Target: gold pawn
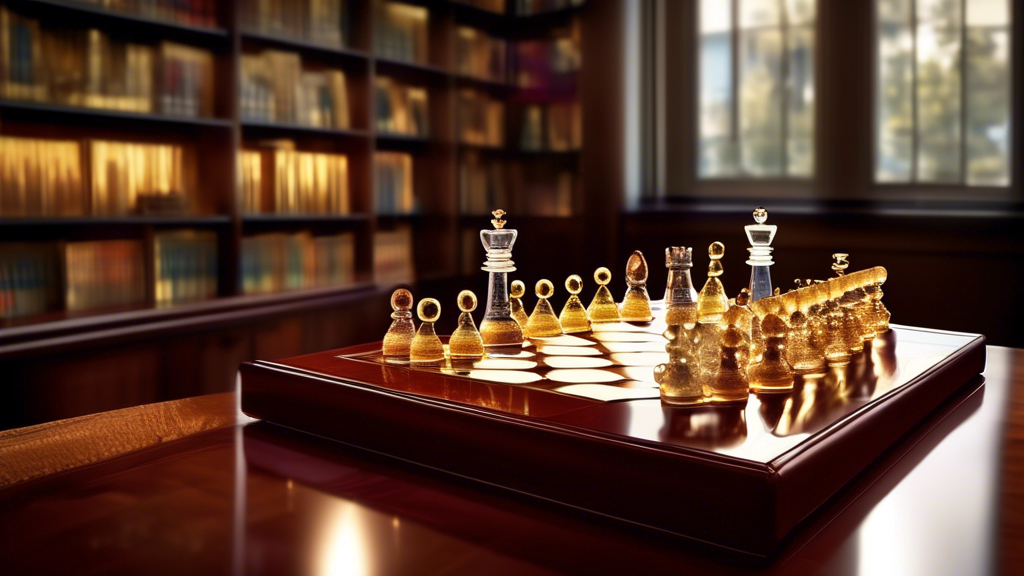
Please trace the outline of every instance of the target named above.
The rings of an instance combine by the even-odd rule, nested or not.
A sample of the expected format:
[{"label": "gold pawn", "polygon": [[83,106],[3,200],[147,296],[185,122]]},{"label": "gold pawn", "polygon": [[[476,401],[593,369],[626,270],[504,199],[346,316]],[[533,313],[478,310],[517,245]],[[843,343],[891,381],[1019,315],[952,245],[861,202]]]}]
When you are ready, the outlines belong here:
[{"label": "gold pawn", "polygon": [[811,319],[800,310],[796,310],[790,315],[790,329],[787,340],[786,359],[792,367],[794,374],[816,374],[825,372],[824,351],[820,345],[820,341],[814,333],[814,325]]},{"label": "gold pawn", "polygon": [[669,326],[663,335],[668,341],[665,347],[669,357],[668,362],[655,367],[654,372],[655,382],[659,384],[660,394],[662,402],[669,405],[690,405],[702,403],[704,395],[700,372],[693,346],[693,336],[690,330],[681,326]]},{"label": "gold pawn", "polygon": [[646,283],[648,276],[648,267],[642,252],[635,250],[628,260],[626,268],[626,277],[627,289],[620,310],[621,320],[633,322],[648,322],[653,320],[650,304],[650,299],[646,287]]},{"label": "gold pawn", "polygon": [[725,249],[724,244],[716,241],[711,244],[708,251],[710,259],[708,275],[708,279],[698,296],[698,322],[704,324],[717,324],[728,309],[728,300],[723,286],[718,277],[724,273],[721,262]]},{"label": "gold pawn", "polygon": [[474,292],[467,290],[463,290],[458,294],[457,303],[461,312],[458,322],[458,326],[449,339],[449,354],[452,359],[469,359],[482,358],[484,354],[483,340],[475,324],[471,313],[477,308],[478,302]]},{"label": "gold pawn", "polygon": [[593,299],[587,309],[587,313],[592,323],[598,323],[619,322],[621,318],[618,308],[607,286],[612,277],[609,269],[605,267],[600,267],[595,271],[594,276],[595,281],[598,285],[598,289]]},{"label": "gold pawn", "polygon": [[794,388],[794,379],[792,369],[785,357],[785,350],[789,328],[784,320],[775,314],[769,314],[761,321],[761,330],[765,341],[762,361],[751,366],[748,372],[751,390],[760,393],[768,393],[789,392]]},{"label": "gold pawn", "polygon": [[720,361],[716,372],[708,382],[706,395],[711,403],[722,404],[743,403],[747,401],[750,390],[746,373],[745,343],[742,334],[736,326],[729,326],[722,335],[720,342]]},{"label": "gold pawn", "polygon": [[582,290],[582,280],[579,276],[574,274],[568,277],[565,282],[566,289],[570,295],[565,304],[558,318],[562,328],[565,333],[575,333],[588,332],[592,330],[591,323],[586,310],[578,296]]},{"label": "gold pawn", "polygon": [[391,317],[393,321],[383,340],[382,347],[382,353],[385,358],[392,359],[408,359],[410,355],[410,347],[416,330],[412,318],[411,310],[413,302],[413,297],[410,291],[400,287],[392,293],[391,304],[393,311]]},{"label": "gold pawn", "polygon": [[553,285],[549,280],[543,279],[536,282],[535,291],[538,301],[524,329],[524,335],[530,338],[554,337],[563,334],[562,328],[548,300],[554,293]]},{"label": "gold pawn", "polygon": [[525,311],[521,298],[525,293],[525,284],[520,280],[515,280],[511,283],[510,290],[510,307],[512,316],[522,328],[525,328],[528,320],[528,316]]},{"label": "gold pawn", "polygon": [[421,299],[417,307],[417,314],[421,322],[420,328],[412,340],[410,351],[410,362],[427,365],[442,365],[445,359],[443,345],[435,332],[434,325],[440,315],[441,308],[439,302],[432,298]]}]

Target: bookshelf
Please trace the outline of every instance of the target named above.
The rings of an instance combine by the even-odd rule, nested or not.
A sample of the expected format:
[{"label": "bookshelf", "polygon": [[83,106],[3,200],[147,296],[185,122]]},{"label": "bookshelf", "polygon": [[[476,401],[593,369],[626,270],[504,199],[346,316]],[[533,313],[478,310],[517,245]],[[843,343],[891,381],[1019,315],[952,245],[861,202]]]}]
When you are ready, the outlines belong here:
[{"label": "bookshelf", "polygon": [[[472,274],[483,255],[466,240],[487,223],[487,207],[500,204],[523,221],[536,218],[539,227],[552,218],[568,221],[581,209],[579,147],[522,146],[525,119],[531,106],[580,106],[572,88],[549,92],[517,83],[517,73],[526,67],[519,43],[547,46],[572,41],[578,53],[581,3],[572,1],[474,0],[393,0],[279,3],[250,0],[175,2],[136,0],[0,0],[7,32],[0,71],[9,87],[19,78],[30,88],[0,89],[0,138],[79,143],[84,208],[74,214],[32,213],[0,203],[0,246],[48,246],[47,274],[26,279],[9,262],[5,286],[45,288],[46,306],[35,299],[32,313],[0,313],[0,328],[95,316],[98,325],[105,318],[173,307],[195,314],[218,309],[225,301],[266,303],[266,299],[387,290],[394,284],[444,280]],[[104,254],[130,253],[137,266],[112,277],[131,276],[134,290],[123,302],[67,302],[82,269],[80,252],[92,249],[102,270]],[[187,156],[194,183],[147,202],[147,210],[140,210],[134,166],[140,151],[163,145]],[[57,67],[35,43],[54,43],[55,39],[78,38],[79,44],[66,49],[80,67],[55,79]],[[148,70],[154,84],[126,87],[107,78],[138,76],[139,65]],[[125,156],[119,173],[115,161],[94,159],[104,145]],[[114,208],[99,211],[99,181],[111,188]],[[253,261],[257,244],[291,264]],[[302,196],[303,186],[333,190],[327,202]],[[316,270],[325,250],[343,250],[348,256]],[[277,269],[256,291],[252,266]],[[533,144],[548,141],[552,129],[534,125]],[[36,60],[11,63],[12,45]],[[133,183],[130,192],[110,183],[114,176]],[[302,252],[305,259],[295,264],[287,255]],[[286,88],[300,84],[297,96]],[[533,68],[552,68],[533,60]]]}]

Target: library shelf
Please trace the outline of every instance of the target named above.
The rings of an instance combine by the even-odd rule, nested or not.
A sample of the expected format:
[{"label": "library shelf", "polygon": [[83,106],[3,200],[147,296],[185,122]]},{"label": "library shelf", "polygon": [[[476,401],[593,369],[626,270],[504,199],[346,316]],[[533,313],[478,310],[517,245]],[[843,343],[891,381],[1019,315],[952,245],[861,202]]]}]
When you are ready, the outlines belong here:
[{"label": "library shelf", "polygon": [[286,291],[270,294],[233,296],[163,307],[146,305],[80,312],[56,311],[37,316],[4,320],[0,325],[0,360],[99,345],[109,345],[155,335],[164,336],[169,334],[215,328],[277,314],[290,314],[340,303],[344,300],[379,297],[382,293],[374,282],[359,282],[341,286]]},{"label": "library shelf", "polygon": [[416,149],[424,147],[432,141],[431,137],[427,136],[422,136],[398,134],[385,132],[378,132],[376,135],[376,142],[379,148],[403,150],[410,149]]},{"label": "library shelf", "polygon": [[310,224],[323,223],[368,223],[371,219],[371,215],[367,213],[356,213],[358,214],[337,215],[293,214],[250,214],[241,216],[242,224],[267,224],[290,223]]},{"label": "library shelf", "polygon": [[224,129],[232,128],[234,124],[231,120],[218,118],[174,116],[156,113],[144,113],[74,106],[41,102],[19,101],[4,99],[0,101],[0,113],[8,119],[14,117],[18,119],[35,120],[54,124],[54,117],[59,117],[63,123],[94,123],[101,120],[118,120],[147,123],[153,125],[169,125]]},{"label": "library shelf", "polygon": [[463,87],[471,87],[489,90],[490,91],[503,92],[515,89],[515,85],[505,82],[483,78],[465,74],[457,74],[455,77],[457,83]]},{"label": "library shelf", "polygon": [[450,72],[441,67],[437,66],[400,60],[377,56],[374,59],[377,74],[384,76],[398,76],[414,78],[418,78],[425,81],[446,81],[452,76]]},{"label": "library shelf", "polygon": [[122,216],[78,216],[56,217],[52,216],[30,217],[0,217],[0,226],[23,227],[58,227],[81,226],[101,226],[105,225],[120,226],[172,226],[203,227],[227,225],[231,223],[231,217],[227,215],[193,216],[128,215]]},{"label": "library shelf", "polygon": [[240,123],[244,131],[255,133],[275,133],[279,135],[291,134],[296,135],[308,135],[326,137],[337,137],[363,139],[369,137],[369,131],[357,128],[348,128],[344,129],[315,127],[298,124],[269,122],[254,120],[244,120]]},{"label": "library shelf", "polygon": [[508,29],[507,15],[497,13],[470,5],[457,2],[451,2],[451,9],[457,23],[471,26],[496,35],[504,35]]},{"label": "library shelf", "polygon": [[482,153],[507,155],[511,155],[515,154],[515,150],[510,149],[506,146],[500,145],[478,144],[475,143],[459,142],[457,144],[460,149],[478,151]]},{"label": "library shelf", "polygon": [[216,41],[226,44],[231,35],[225,28],[191,25],[119,11],[88,3],[52,0],[5,0],[7,5],[24,9],[30,13],[41,10],[46,10],[48,20],[63,18],[72,20],[79,25],[111,28],[116,27],[137,32],[154,33],[165,35],[173,35],[176,40]]},{"label": "library shelf", "polygon": [[515,24],[510,31],[510,35],[520,39],[540,34],[545,34],[550,28],[567,24],[571,20],[579,14],[587,3],[583,3],[562,8],[526,15],[515,15]]},{"label": "library shelf", "polygon": [[366,62],[370,56],[367,52],[349,47],[334,47],[310,42],[300,39],[250,30],[242,30],[240,34],[242,40],[258,44],[264,44],[275,47],[290,49],[305,55],[318,56],[339,57],[343,59],[356,60]]}]

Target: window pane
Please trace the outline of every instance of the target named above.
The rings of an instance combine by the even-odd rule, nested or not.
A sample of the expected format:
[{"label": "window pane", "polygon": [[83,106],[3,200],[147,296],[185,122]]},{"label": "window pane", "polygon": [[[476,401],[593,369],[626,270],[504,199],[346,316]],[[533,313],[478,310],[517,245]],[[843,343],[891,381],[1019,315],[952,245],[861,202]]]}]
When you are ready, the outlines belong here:
[{"label": "window pane", "polygon": [[808,177],[813,174],[814,154],[814,66],[813,52],[814,33],[812,28],[790,29],[788,52],[787,129],[787,175],[799,177]]},{"label": "window pane", "polygon": [[1010,48],[1009,33],[1004,29],[982,29],[968,29],[967,38],[967,124],[966,128],[967,150],[967,184],[1009,186],[1010,142],[1010,89],[1011,75],[1008,62]]},{"label": "window pane", "polygon": [[[917,38],[917,94],[918,180],[924,182],[959,182],[961,178],[961,80],[960,63],[961,29],[927,23],[918,25]],[[941,14],[942,10],[959,11],[959,2],[947,0],[919,0],[919,5],[927,5],[930,22],[959,22],[958,17]]]},{"label": "window pane", "polygon": [[740,28],[747,28],[767,26],[777,26],[781,24],[780,11],[781,0],[738,0],[739,4],[739,10]]},{"label": "window pane", "polygon": [[780,176],[783,172],[782,105],[782,32],[778,29],[753,30],[740,32],[739,109],[740,137],[740,158],[743,172],[755,176]]},{"label": "window pane", "polygon": [[1008,26],[1010,21],[1009,10],[1009,0],[967,0],[967,26]]},{"label": "window pane", "polygon": [[917,0],[917,19],[919,24],[929,24],[932,28],[959,30],[962,20],[962,9],[961,0]]},{"label": "window pane", "polygon": [[815,0],[785,0],[787,22],[789,26],[806,25],[813,24],[816,14],[816,4]]},{"label": "window pane", "polygon": [[701,33],[706,35],[714,33],[731,32],[732,19],[731,4],[731,0],[701,0],[700,7],[700,11]]},{"label": "window pane", "polygon": [[912,0],[879,0],[878,5],[879,25],[878,36],[877,117],[876,134],[877,142],[876,179],[881,182],[910,182],[913,178],[913,65],[913,38],[911,24],[912,14],[911,10]]},{"label": "window pane", "polygon": [[737,157],[733,129],[732,49],[731,34],[727,33],[704,35],[701,41],[700,136],[699,174],[703,177],[717,177],[735,175],[737,170]]}]

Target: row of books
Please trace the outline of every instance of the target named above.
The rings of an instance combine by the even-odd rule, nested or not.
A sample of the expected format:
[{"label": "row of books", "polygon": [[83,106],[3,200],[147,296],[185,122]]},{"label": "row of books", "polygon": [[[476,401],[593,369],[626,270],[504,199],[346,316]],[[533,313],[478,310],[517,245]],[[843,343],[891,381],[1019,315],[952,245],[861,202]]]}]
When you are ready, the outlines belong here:
[{"label": "row of books", "polygon": [[582,124],[581,107],[578,101],[543,105],[530,105],[523,110],[519,137],[520,149],[528,151],[569,151],[581,149],[582,144]]},{"label": "row of books", "polygon": [[79,311],[145,303],[146,296],[142,243],[136,240],[109,240],[101,241],[68,243],[65,247],[65,308],[70,311]]},{"label": "row of books", "polygon": [[455,3],[466,5],[482,10],[498,14],[504,14],[506,0],[451,0]]},{"label": "row of books", "polygon": [[505,40],[493,37],[480,30],[466,26],[458,26],[456,40],[456,69],[459,74],[486,81],[502,83],[506,82],[507,76],[507,44]]},{"label": "row of books", "polygon": [[466,215],[487,215],[497,206],[508,206],[507,185],[506,172],[504,162],[496,159],[482,159],[478,153],[470,151],[461,155],[458,171],[460,198],[460,213]]},{"label": "row of books", "polygon": [[380,1],[375,3],[374,53],[379,57],[411,63],[424,65],[429,63],[429,12],[427,8],[408,5],[396,2]]},{"label": "row of books", "polygon": [[411,155],[405,153],[389,152],[376,152],[374,156],[374,192],[376,213],[385,215],[394,214],[407,214],[414,213],[417,209],[413,186],[413,159]]},{"label": "row of books", "polygon": [[526,16],[545,13],[580,6],[584,4],[586,0],[516,0],[515,5],[515,13],[520,16]]},{"label": "row of books", "polygon": [[179,230],[158,232],[154,236],[154,296],[157,306],[165,306],[215,298],[217,294],[217,233],[208,231]]},{"label": "row of books", "polygon": [[46,102],[102,109],[192,117],[213,116],[213,60],[210,52],[169,42],[162,42],[155,46],[124,42],[110,37],[96,29],[43,28],[36,20],[19,15],[0,5],[0,96],[8,99]]},{"label": "row of books", "polygon": [[407,136],[426,137],[430,135],[429,109],[429,96],[426,89],[397,82],[388,77],[378,77],[375,82],[375,119],[377,132]]},{"label": "row of books", "polygon": [[301,39],[320,46],[339,48],[345,47],[347,32],[349,28],[349,12],[346,0],[242,0],[240,15],[242,25],[245,29],[264,34]]},{"label": "row of books", "polygon": [[344,72],[336,69],[315,71],[304,69],[300,54],[274,50],[268,50],[256,55],[246,54],[241,56],[240,91],[240,107],[242,119],[248,121],[287,123],[319,128],[346,129],[350,128],[350,116],[346,77]]},{"label": "row of books", "polygon": [[503,101],[492,97],[487,94],[470,89],[461,89],[458,94],[458,133],[460,142],[468,144],[502,147],[505,143],[505,105]]},{"label": "row of books", "polygon": [[393,230],[375,232],[374,238],[374,277],[377,284],[383,287],[411,283],[415,278],[415,273],[413,259],[413,235],[411,226],[400,226]]},{"label": "row of books", "polygon": [[266,148],[259,150],[244,150],[240,154],[241,179],[244,209],[247,214],[291,214],[346,215],[351,211],[347,156],[338,154],[299,152],[292,149]]},{"label": "row of books", "polygon": [[242,290],[244,294],[263,294],[298,289],[347,285],[355,282],[355,236],[351,232],[330,236],[312,236],[308,231],[294,234],[276,233],[245,237],[242,241]]},{"label": "row of books", "polygon": [[566,29],[555,31],[556,37],[552,39],[527,40],[516,43],[512,63],[515,73],[515,85],[522,89],[547,92],[558,94],[567,92],[575,88],[575,73],[580,69],[582,62],[580,46],[580,36],[579,25],[574,23]]},{"label": "row of books", "polygon": [[[76,0],[80,3],[89,4],[130,15],[136,15],[157,20],[185,25],[203,27],[217,27],[216,0]],[[69,5],[73,2],[66,0]]]},{"label": "row of books", "polygon": [[60,306],[58,256],[55,243],[18,243],[16,244],[0,244],[0,318],[9,318],[36,315]]},{"label": "row of books", "polygon": [[135,213],[181,214],[187,211],[196,189],[196,158],[192,149],[170,144],[149,144],[96,140],[54,140],[16,137],[0,137],[0,217],[47,216],[124,215]]}]

